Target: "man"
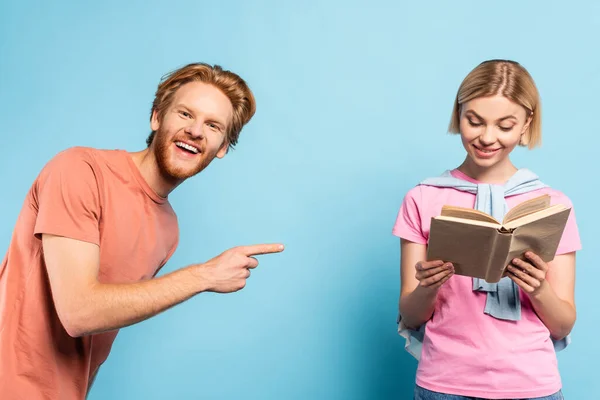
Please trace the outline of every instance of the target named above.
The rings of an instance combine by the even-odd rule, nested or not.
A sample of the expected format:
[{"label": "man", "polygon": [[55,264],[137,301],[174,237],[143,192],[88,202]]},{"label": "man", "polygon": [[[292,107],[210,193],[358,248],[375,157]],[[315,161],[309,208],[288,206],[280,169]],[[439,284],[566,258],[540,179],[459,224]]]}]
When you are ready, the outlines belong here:
[{"label": "man", "polygon": [[171,73],[159,85],[151,111],[151,133],[145,150],[133,153],[117,150],[104,150],[76,147],[61,152],[45,166],[30,189],[15,227],[9,249],[0,267],[0,391],[2,399],[84,399],[99,367],[106,359],[119,329],[151,317],[201,292],[208,291],[226,293],[243,289],[252,269],[259,264],[254,255],[283,251],[283,245],[269,244],[232,248],[207,262],[183,268],[158,278],[153,278],[175,251],[178,241],[177,218],[167,199],[168,194],[185,180],[206,168],[215,157],[222,158],[237,141],[242,128],[255,113],[255,102],[252,92],[240,77],[219,67],[200,63],[188,65]]}]

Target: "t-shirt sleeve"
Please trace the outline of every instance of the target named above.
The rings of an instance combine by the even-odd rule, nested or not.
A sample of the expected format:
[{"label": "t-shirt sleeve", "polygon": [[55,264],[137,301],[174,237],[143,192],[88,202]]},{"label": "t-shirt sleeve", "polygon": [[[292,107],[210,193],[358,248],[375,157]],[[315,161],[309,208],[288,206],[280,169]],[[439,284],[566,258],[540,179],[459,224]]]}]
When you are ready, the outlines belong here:
[{"label": "t-shirt sleeve", "polygon": [[179,242],[179,229],[177,225],[176,230],[176,234],[175,238],[174,243],[166,257],[156,270],[153,275],[155,278],[158,274],[172,257],[176,250],[178,246]]},{"label": "t-shirt sleeve", "polygon": [[93,243],[99,245],[99,223],[101,209],[98,182],[92,157],[81,150],[75,149],[70,149],[60,153],[45,166],[37,180],[35,189],[37,212],[34,233],[40,239],[42,234],[50,234]]},{"label": "t-shirt sleeve", "polygon": [[419,209],[421,194],[419,187],[415,187],[406,194],[404,198],[397,216],[392,232],[394,235],[406,240],[416,243],[423,244],[427,244],[427,238],[423,235],[421,223],[421,215]]},{"label": "t-shirt sleeve", "polygon": [[571,208],[571,210],[562,236],[557,249],[556,255],[559,255],[581,250],[582,247],[573,205],[569,198],[560,192],[552,202],[552,204],[562,204],[567,207]]}]

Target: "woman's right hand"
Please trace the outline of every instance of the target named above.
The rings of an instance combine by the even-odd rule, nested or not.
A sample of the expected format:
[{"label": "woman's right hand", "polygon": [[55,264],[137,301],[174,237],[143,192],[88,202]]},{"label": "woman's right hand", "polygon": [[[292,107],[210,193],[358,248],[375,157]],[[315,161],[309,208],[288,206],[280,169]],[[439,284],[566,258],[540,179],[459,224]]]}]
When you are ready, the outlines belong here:
[{"label": "woman's right hand", "polygon": [[439,289],[454,273],[454,268],[451,263],[445,263],[441,261],[427,261],[427,244],[420,244],[401,239],[401,289],[399,305],[399,311],[406,326],[416,330],[433,317]]},{"label": "woman's right hand", "polygon": [[440,260],[433,261],[418,261],[415,266],[416,272],[415,277],[419,282],[420,287],[438,290],[454,273],[454,267],[452,263],[448,262],[445,263]]}]

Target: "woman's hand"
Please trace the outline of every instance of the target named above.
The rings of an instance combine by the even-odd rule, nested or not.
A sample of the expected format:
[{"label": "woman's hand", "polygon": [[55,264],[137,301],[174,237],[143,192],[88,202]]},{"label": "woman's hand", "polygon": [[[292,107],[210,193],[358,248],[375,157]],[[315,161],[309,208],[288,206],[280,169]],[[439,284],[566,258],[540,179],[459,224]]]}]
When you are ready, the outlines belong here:
[{"label": "woman's hand", "polygon": [[546,263],[538,256],[529,251],[525,253],[525,260],[515,260],[507,267],[506,276],[510,277],[523,291],[527,293],[534,309],[539,318],[549,330],[551,335],[555,339],[562,339],[570,333],[576,319],[576,310],[574,298],[575,274],[575,252],[558,255],[551,261]]},{"label": "woman's hand", "polygon": [[530,296],[534,296],[538,294],[547,283],[546,278],[549,269],[547,264],[537,255],[530,251],[529,251],[524,254],[526,260],[516,259],[518,258],[513,259],[511,264],[508,265],[507,270],[507,276],[512,280]]},{"label": "woman's hand", "polygon": [[434,261],[418,261],[415,266],[416,272],[415,277],[419,282],[419,286],[431,289],[437,289],[447,281],[454,273],[454,266],[450,263],[445,263],[440,260]]},{"label": "woman's hand", "polygon": [[401,239],[401,292],[399,310],[405,325],[413,329],[417,329],[424,323],[431,319],[435,308],[436,299],[439,289],[454,273],[454,268],[451,264],[440,261],[422,261],[427,259],[427,248],[425,244],[420,244]]}]

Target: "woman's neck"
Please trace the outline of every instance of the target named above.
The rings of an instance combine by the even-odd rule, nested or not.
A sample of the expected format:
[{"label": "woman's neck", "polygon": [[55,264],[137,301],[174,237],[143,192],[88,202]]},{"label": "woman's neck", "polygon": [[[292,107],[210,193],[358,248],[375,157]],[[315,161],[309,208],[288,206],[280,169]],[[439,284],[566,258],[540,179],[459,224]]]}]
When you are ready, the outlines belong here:
[{"label": "woman's neck", "polygon": [[508,158],[499,163],[489,167],[483,167],[475,164],[469,156],[465,160],[457,169],[474,180],[484,183],[493,184],[503,184],[511,178],[514,173],[518,170]]}]

